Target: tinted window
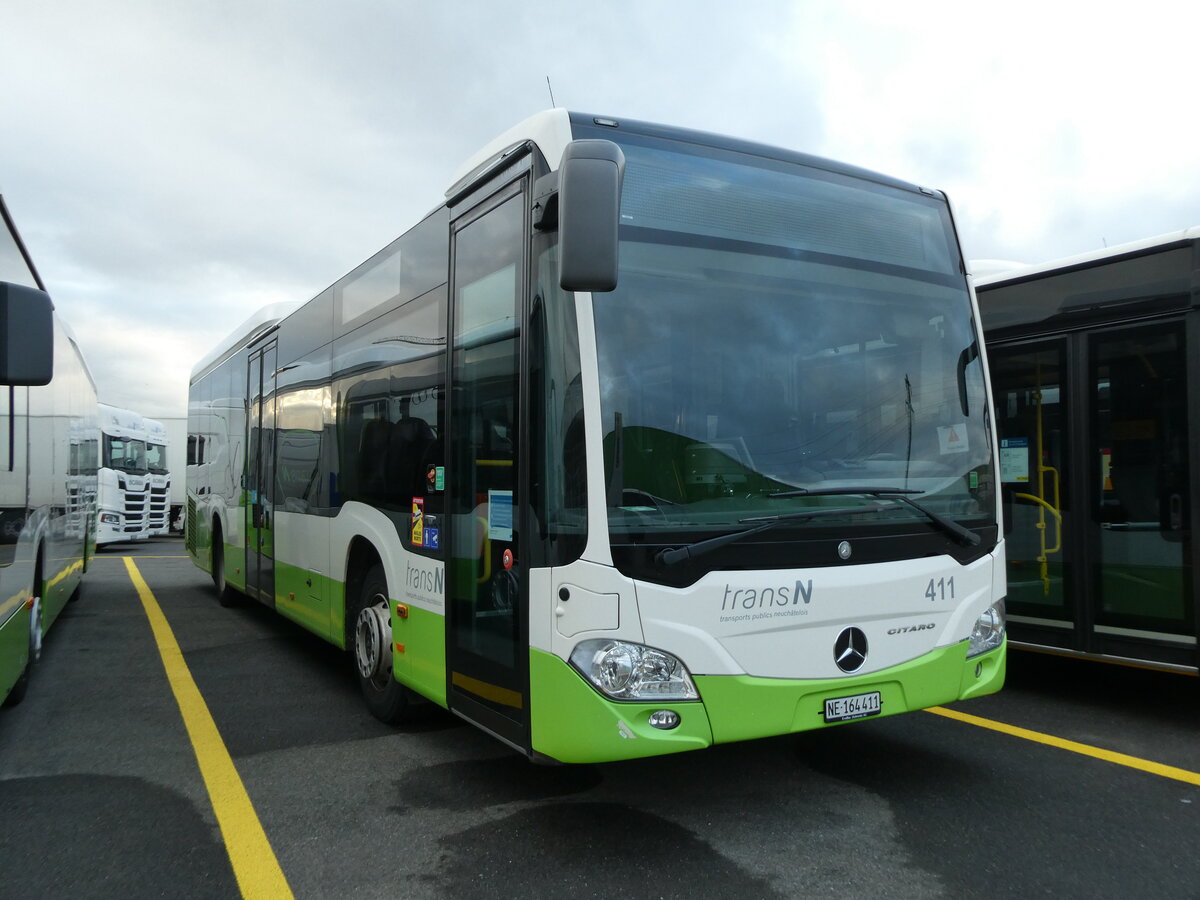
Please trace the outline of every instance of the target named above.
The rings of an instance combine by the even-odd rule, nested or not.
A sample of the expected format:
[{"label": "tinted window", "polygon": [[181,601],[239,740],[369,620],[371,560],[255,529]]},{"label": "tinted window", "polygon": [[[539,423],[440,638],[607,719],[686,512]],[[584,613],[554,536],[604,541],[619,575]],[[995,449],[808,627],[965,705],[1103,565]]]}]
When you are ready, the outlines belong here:
[{"label": "tinted window", "polygon": [[340,280],[334,287],[337,329],[340,333],[377,315],[388,307],[403,304],[446,282],[448,263],[448,239],[447,210],[440,209]]},{"label": "tinted window", "polygon": [[415,501],[422,501],[426,522],[435,528],[442,512],[436,471],[444,465],[442,442],[445,406],[445,349],[446,291],[438,290],[389,313],[335,342],[333,363],[335,390],[338,404],[337,437],[340,464],[338,486],[343,501],[358,500],[385,510],[395,522],[406,547],[435,554],[441,547],[413,547],[408,522]]},{"label": "tinted window", "polygon": [[1040,323],[1062,322],[1064,316],[1075,316],[1134,302],[1167,301],[1177,297],[1180,305],[1186,305],[1191,288],[1192,269],[1190,248],[1182,248],[1123,261],[1120,265],[1106,264],[1078,270],[1033,277],[1029,280],[979,286],[977,293],[985,332]]}]

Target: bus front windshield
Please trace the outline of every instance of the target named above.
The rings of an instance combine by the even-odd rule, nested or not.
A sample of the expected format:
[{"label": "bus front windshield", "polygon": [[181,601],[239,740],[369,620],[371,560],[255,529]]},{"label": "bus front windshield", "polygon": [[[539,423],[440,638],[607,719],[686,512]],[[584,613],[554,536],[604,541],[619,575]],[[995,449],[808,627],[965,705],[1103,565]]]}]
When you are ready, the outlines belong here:
[{"label": "bus front windshield", "polygon": [[985,385],[969,295],[945,201],[900,187],[787,162],[656,140],[626,138],[619,287],[612,293],[593,295],[602,406],[608,518],[615,543],[668,542],[749,528],[777,515],[789,519],[763,538],[783,542],[798,529],[887,530],[930,528],[930,517],[901,496],[968,528],[996,523]]}]

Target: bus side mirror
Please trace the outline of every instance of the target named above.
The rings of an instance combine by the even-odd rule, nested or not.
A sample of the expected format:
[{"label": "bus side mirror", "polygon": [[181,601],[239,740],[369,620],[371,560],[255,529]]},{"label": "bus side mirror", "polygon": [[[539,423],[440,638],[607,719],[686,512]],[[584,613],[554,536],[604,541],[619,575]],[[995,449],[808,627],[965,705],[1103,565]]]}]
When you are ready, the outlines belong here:
[{"label": "bus side mirror", "polygon": [[54,341],[53,306],[48,294],[37,289],[6,282],[0,282],[0,384],[26,386],[46,385],[50,383],[53,371],[53,349]]},{"label": "bus side mirror", "polygon": [[622,183],[625,159],[621,149],[610,140],[575,140],[565,147],[559,171],[558,223],[559,231],[559,282],[562,289],[572,291],[607,292],[616,288],[618,275],[618,231]]}]

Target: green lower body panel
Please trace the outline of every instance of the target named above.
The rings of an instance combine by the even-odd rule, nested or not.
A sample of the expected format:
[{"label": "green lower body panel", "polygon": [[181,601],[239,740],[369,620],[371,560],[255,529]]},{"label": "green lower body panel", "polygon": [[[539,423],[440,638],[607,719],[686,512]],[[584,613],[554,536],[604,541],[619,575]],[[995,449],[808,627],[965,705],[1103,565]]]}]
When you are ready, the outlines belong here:
[{"label": "green lower body panel", "polygon": [[72,560],[60,560],[61,568],[47,579],[43,586],[42,608],[43,622],[43,633],[47,632],[65,607],[74,591],[81,582],[84,563],[82,558]]},{"label": "green lower body panel", "polygon": [[446,645],[445,616],[408,605],[405,618],[400,618],[393,602],[392,627],[394,645],[393,664],[395,677],[412,690],[443,707],[447,706],[446,687]]},{"label": "green lower body panel", "polygon": [[[1004,683],[1007,645],[968,661],[966,641],[887,670],[845,679],[777,679],[748,676],[694,676],[700,702],[617,702],[605,699],[568,664],[552,654],[530,650],[532,747],[535,751],[564,763],[583,763],[623,760],[702,748],[714,744],[768,737],[825,727],[824,700],[879,691],[882,717],[996,692]],[[668,732],[649,725],[651,712],[670,709],[680,716],[680,726]]]},{"label": "green lower body panel", "polygon": [[239,591],[245,592],[247,580],[246,575],[246,553],[244,547],[234,546],[227,543],[223,543],[225,574],[226,583]]},{"label": "green lower body panel", "polygon": [[1004,684],[1007,646],[967,661],[967,642],[929,653],[910,662],[866,675],[833,680],[822,679],[806,680],[773,679],[744,676],[696,676],[694,680],[710,715],[715,743],[745,740],[827,727],[824,718],[825,700],[878,691],[881,699],[880,716],[894,715],[994,692]]},{"label": "green lower body panel", "polygon": [[275,607],[278,612],[316,634],[340,647],[344,642],[340,615],[335,629],[331,597],[338,597],[340,607],[341,584],[316,572],[277,561],[275,569]]},{"label": "green lower body panel", "polygon": [[20,609],[6,620],[0,628],[0,703],[4,700],[24,670],[29,658],[30,626],[30,612],[22,602]]}]

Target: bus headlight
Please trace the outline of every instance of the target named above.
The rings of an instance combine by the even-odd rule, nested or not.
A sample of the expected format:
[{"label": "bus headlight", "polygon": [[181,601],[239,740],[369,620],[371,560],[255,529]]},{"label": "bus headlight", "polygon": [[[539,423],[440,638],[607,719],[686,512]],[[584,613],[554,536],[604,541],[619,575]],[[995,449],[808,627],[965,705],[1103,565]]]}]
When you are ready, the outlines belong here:
[{"label": "bus headlight", "polygon": [[693,700],[699,697],[689,673],[681,661],[669,653],[639,644],[609,639],[585,640],[577,645],[570,657],[571,664],[591,683],[603,693],[616,700]]},{"label": "bus headlight", "polygon": [[967,655],[968,659],[998,648],[1003,642],[1006,618],[1005,607],[1005,602],[1002,597],[986,609],[977,619],[970,637]]}]

